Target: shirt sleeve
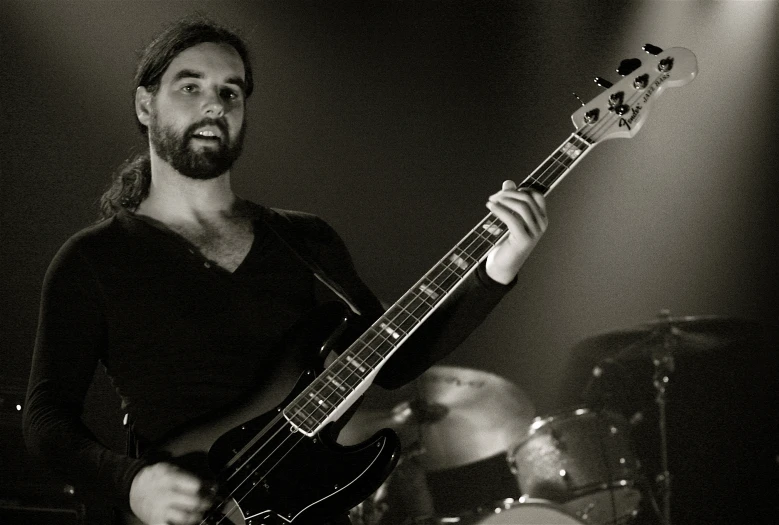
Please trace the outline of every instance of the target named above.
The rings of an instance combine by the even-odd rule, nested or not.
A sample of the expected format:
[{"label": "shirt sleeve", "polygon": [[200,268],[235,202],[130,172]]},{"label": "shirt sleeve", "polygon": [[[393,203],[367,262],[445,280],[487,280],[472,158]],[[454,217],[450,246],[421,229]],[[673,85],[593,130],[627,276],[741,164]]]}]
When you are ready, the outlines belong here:
[{"label": "shirt sleeve", "polygon": [[[475,330],[509,290],[513,288],[517,279],[506,285],[494,281],[487,275],[485,262],[481,262],[463,281],[396,351],[379,372],[374,383],[389,389],[398,388],[415,379],[431,366],[449,354]],[[344,242],[326,222],[318,219],[318,237],[322,247],[319,254],[320,263],[362,308],[364,319],[372,323],[384,313],[379,301],[358,275]]]},{"label": "shirt sleeve", "polygon": [[129,511],[129,490],[135,474],[144,466],[144,462],[119,454],[100,444],[81,420],[84,399],[106,344],[106,326],[104,304],[99,284],[88,261],[79,250],[76,241],[71,240],[57,253],[46,274],[42,291],[39,321],[23,418],[23,432],[28,449],[77,490],[95,491],[104,495],[117,506]]}]

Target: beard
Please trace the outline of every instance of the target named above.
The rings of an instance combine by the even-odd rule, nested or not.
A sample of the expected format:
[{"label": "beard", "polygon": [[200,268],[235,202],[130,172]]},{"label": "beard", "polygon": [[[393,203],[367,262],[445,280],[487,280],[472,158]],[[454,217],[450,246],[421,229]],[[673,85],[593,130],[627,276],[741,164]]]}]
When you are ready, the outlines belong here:
[{"label": "beard", "polygon": [[[182,133],[159,122],[156,112],[151,115],[148,131],[151,143],[159,157],[167,162],[182,175],[197,180],[206,180],[216,178],[228,171],[241,154],[246,125],[245,121],[237,137],[231,143],[226,122],[222,119],[216,119],[206,118],[189,126]],[[205,125],[212,125],[218,127],[222,134],[217,148],[208,147],[197,150],[192,143],[195,131]]]}]

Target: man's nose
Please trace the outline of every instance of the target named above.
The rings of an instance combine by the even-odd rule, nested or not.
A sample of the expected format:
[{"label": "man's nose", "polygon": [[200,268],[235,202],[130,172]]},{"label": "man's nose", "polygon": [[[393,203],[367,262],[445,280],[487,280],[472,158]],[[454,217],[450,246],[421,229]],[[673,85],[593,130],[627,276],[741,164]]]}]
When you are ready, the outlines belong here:
[{"label": "man's nose", "polygon": [[203,103],[203,110],[206,115],[212,118],[217,118],[224,115],[224,102],[217,91],[211,91],[206,97]]}]

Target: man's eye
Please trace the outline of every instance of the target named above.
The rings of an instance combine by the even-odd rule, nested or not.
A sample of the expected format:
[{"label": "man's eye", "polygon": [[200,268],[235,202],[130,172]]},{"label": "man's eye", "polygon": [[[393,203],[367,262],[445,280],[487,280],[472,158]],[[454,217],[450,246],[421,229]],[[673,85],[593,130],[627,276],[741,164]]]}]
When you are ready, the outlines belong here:
[{"label": "man's eye", "polygon": [[187,85],[182,86],[181,90],[187,93],[192,93],[196,91],[198,87],[192,84],[189,84]]},{"label": "man's eye", "polygon": [[222,92],[222,97],[226,99],[233,100],[239,98],[239,94],[237,91],[229,89],[223,89]]}]

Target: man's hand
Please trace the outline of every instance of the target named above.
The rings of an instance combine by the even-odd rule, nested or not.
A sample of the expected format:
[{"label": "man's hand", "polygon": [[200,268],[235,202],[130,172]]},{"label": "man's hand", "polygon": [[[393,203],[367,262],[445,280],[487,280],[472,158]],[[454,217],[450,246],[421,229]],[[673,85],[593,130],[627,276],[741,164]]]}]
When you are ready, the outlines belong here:
[{"label": "man's hand", "polygon": [[491,251],[487,258],[486,265],[487,274],[494,280],[503,284],[507,284],[512,281],[548,226],[543,195],[532,189],[522,189],[517,191],[515,182],[505,181],[502,186],[502,190],[490,196],[486,207],[506,225],[509,231],[509,235]]},{"label": "man's hand", "polygon": [[130,492],[130,507],[134,514],[147,525],[191,525],[200,523],[204,513],[213,503],[213,496],[202,495],[204,484],[195,476],[173,465],[166,463],[158,463],[141,469],[133,480]]}]

